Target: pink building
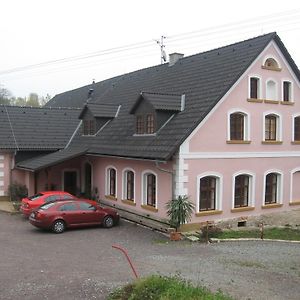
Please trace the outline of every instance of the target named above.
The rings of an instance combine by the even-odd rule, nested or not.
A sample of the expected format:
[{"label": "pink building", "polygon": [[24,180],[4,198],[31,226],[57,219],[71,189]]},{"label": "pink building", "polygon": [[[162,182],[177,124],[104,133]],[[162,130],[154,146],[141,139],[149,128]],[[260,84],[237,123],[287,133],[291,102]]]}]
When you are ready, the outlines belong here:
[{"label": "pink building", "polygon": [[300,72],[276,33],[271,33],[252,39],[185,58],[177,53],[170,57],[171,63],[153,67],[126,74],[55,96],[46,106],[83,107],[79,116],[80,122],[63,150],[17,163],[16,167],[23,175],[31,192],[51,187],[89,196],[123,209],[158,220],[166,220],[166,202],[179,195],[188,195],[196,208],[191,223],[199,223],[209,220],[225,220],[259,215],[268,212],[289,211],[300,206]]}]

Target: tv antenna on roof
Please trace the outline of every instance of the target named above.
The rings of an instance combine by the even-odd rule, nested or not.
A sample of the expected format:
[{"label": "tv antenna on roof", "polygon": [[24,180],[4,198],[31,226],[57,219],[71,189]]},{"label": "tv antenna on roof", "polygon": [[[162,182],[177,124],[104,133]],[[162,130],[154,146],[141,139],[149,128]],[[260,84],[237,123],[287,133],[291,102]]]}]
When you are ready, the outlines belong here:
[{"label": "tv antenna on roof", "polygon": [[164,49],[165,47],[164,43],[164,39],[166,39],[166,37],[165,36],[161,36],[161,39],[159,40],[155,40],[158,45],[160,46],[161,54],[161,64],[162,64],[167,61],[166,53]]}]

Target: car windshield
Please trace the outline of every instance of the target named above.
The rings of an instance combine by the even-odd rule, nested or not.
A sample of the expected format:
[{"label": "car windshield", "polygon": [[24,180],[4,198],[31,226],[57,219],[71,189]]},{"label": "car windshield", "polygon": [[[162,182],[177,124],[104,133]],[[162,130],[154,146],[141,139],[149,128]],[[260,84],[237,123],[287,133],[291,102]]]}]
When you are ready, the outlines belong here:
[{"label": "car windshield", "polygon": [[32,196],[31,196],[27,198],[33,201],[38,199],[42,196],[44,195],[40,193],[39,193],[37,194],[36,194]]},{"label": "car windshield", "polygon": [[41,210],[46,210],[55,205],[55,204],[56,203],[53,202],[45,204],[40,207]]}]

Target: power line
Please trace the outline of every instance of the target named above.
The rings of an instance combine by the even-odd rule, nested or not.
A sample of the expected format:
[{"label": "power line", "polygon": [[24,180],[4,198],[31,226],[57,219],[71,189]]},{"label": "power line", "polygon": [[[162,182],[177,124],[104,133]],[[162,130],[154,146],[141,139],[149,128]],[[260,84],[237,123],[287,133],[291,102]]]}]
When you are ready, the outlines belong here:
[{"label": "power line", "polygon": [[[181,45],[175,43],[186,40],[200,39],[204,37],[208,36],[211,44],[214,40],[220,42],[219,34],[223,38],[230,34],[230,32],[238,30],[239,31],[244,30],[238,34],[244,34],[246,29],[247,29],[251,26],[253,27],[246,32],[253,32],[253,28],[256,26],[258,28],[262,26],[271,26],[270,22],[285,22],[282,24],[276,26],[286,26],[299,24],[300,9],[299,9],[249,19],[244,21],[234,22],[218,26],[215,26],[191,32],[168,36],[168,45],[172,46]],[[146,41],[112,48],[97,51],[75,56],[67,57],[61,59],[51,60],[44,62],[10,69],[0,72],[0,76],[11,75],[20,72],[35,70],[36,69],[73,63],[69,68],[73,68],[75,62],[88,60],[102,56],[107,56],[126,52],[129,54],[125,56],[125,60],[132,51],[144,48],[148,48],[153,46],[153,40]],[[161,48],[161,58],[166,54],[162,52],[165,46],[163,41],[166,37],[162,36],[161,41],[157,41]],[[188,48],[189,50],[191,44],[200,43],[200,41],[183,46],[184,49]],[[206,37],[205,42],[201,42],[202,46],[206,44],[208,40]],[[105,62],[111,61],[110,59],[106,59]],[[288,31],[287,29],[282,31]],[[234,38],[236,39],[236,33]]]}]

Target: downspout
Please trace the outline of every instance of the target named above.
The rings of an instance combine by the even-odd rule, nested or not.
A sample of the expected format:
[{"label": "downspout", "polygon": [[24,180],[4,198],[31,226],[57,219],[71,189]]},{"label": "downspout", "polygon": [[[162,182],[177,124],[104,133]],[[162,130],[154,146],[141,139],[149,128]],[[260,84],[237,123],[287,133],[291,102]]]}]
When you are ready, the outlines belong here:
[{"label": "downspout", "polygon": [[172,200],[175,199],[175,195],[174,186],[175,175],[174,171],[169,171],[171,170],[164,169],[159,166],[159,163],[156,159],[155,161],[155,165],[158,170],[162,172],[166,172],[165,173],[171,174],[172,179],[171,186],[172,191],[171,189]]}]

